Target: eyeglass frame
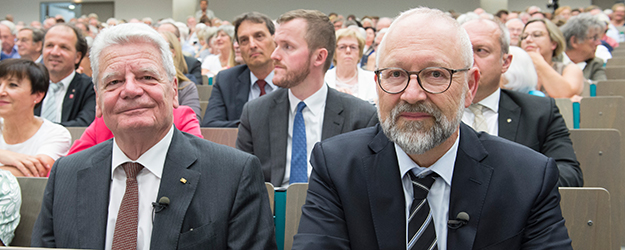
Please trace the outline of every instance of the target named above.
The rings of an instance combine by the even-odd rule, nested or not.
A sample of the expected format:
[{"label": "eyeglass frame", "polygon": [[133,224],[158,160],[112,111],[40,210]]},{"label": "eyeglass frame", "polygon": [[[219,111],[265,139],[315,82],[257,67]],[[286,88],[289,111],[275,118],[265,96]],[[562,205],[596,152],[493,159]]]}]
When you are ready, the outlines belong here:
[{"label": "eyeglass frame", "polygon": [[[378,85],[383,91],[389,94],[399,94],[405,91],[409,85],[411,79],[411,75],[416,75],[419,86],[426,92],[432,94],[439,94],[443,93],[447,91],[451,85],[453,81],[453,77],[454,73],[460,72],[467,71],[471,69],[470,67],[459,69],[451,69],[443,67],[427,67],[418,71],[409,71],[402,68],[392,67],[386,67],[388,68],[378,69],[374,71]],[[427,69],[431,69],[433,68],[442,69],[447,70],[450,74],[450,81],[446,88],[439,92],[431,92],[424,88],[418,75],[423,71]],[[408,79],[403,89],[397,92],[391,92],[383,88],[380,79],[380,74],[383,70],[394,69],[405,71],[408,75]]]}]

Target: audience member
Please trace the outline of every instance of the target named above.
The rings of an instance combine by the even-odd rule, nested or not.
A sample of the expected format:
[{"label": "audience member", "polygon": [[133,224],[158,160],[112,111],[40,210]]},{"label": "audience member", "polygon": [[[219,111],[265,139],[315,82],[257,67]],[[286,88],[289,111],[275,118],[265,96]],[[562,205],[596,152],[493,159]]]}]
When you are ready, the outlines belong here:
[{"label": "audience member", "polygon": [[20,30],[17,35],[17,39],[16,43],[18,52],[21,58],[33,61],[37,63],[42,63],[43,61],[42,48],[44,33],[43,31],[37,28],[31,27],[25,27]]},{"label": "audience member", "polygon": [[619,27],[625,26],[625,4],[621,3],[617,3],[612,6],[612,10],[613,12],[611,18],[611,22],[614,26]]},{"label": "audience member", "polygon": [[560,27],[566,41],[566,54],[569,59],[583,70],[583,75],[585,79],[596,81],[607,80],[604,67],[604,60],[598,57],[594,57],[597,46],[601,45],[601,39],[606,24],[602,22],[597,18],[589,13],[585,13],[571,18],[565,25]]},{"label": "audience member", "polygon": [[571,7],[569,6],[561,6],[554,11],[555,17],[556,18],[560,18],[566,22],[567,21],[568,21],[571,16]]},{"label": "audience member", "polygon": [[375,69],[376,55],[376,50],[383,38],[387,31],[387,27],[383,29],[378,31],[374,40],[373,48],[368,52],[367,52],[363,55],[363,59],[366,55],[366,60],[364,59],[366,62],[362,67],[361,65],[362,68],[369,71],[373,71]]},{"label": "audience member", "polygon": [[364,46],[363,51],[367,51],[373,44],[375,37],[376,31],[374,28],[370,27],[365,27],[365,34],[366,34],[365,38],[365,42]]},{"label": "audience member", "polygon": [[20,221],[20,210],[22,201],[21,196],[21,192],[19,184],[16,178],[8,171],[0,169],[0,211],[2,211],[0,214],[0,246],[9,246],[15,236],[14,232]]},{"label": "audience member", "polygon": [[198,39],[199,49],[197,53],[196,52],[196,57],[200,62],[209,55],[212,54],[210,45],[212,37],[216,31],[218,29],[214,27],[204,26],[206,27],[199,29],[196,27],[197,32],[196,32]]},{"label": "audience member", "polygon": [[56,25],[57,21],[52,17],[48,17],[50,18],[45,19],[43,25],[43,29],[47,31],[49,29],[53,26]]},{"label": "audience member", "polygon": [[383,17],[381,18],[380,18],[378,22],[377,22],[375,27],[378,32],[385,28],[388,28],[394,19],[387,17]]},{"label": "audience member", "polygon": [[[87,127],[79,139],[75,140],[69,150],[68,155],[70,155],[85,150],[114,137],[113,133],[111,131],[106,125],[102,117],[96,117],[94,121]],[[184,106],[180,106],[173,109],[173,122],[178,130],[194,135],[200,138],[203,138],[200,128],[199,122],[195,113],[190,107]]]},{"label": "audience member", "polygon": [[333,59],[335,67],[327,71],[324,78],[326,83],[330,87],[344,93],[350,94],[373,104],[377,101],[376,87],[374,78],[375,74],[371,71],[367,71],[359,67],[358,63],[363,54],[364,38],[358,34],[358,32],[352,29],[347,28],[336,31],[336,52]]},{"label": "audience member", "polygon": [[[188,68],[188,72],[184,72],[182,73],[193,75],[196,84],[201,84],[202,77],[201,70],[201,63],[196,59],[194,57],[183,55],[186,64]],[[176,25],[170,22],[164,22],[156,29],[160,32],[165,31],[173,33],[177,37],[180,43],[180,31]]]},{"label": "audience member", "polygon": [[316,145],[311,160],[314,167],[297,234],[294,238],[293,249],[367,249],[373,246],[390,249],[572,249],[559,205],[560,198],[556,184],[558,172],[554,161],[515,143],[484,133],[477,133],[460,121],[462,110],[470,105],[481,75],[473,64],[471,43],[459,24],[441,11],[419,8],[402,13],[391,26],[379,49],[377,70],[380,126],[365,129],[328,139]]},{"label": "audience member", "polygon": [[46,177],[54,161],[67,153],[71,143],[71,136],[68,130],[59,125],[33,115],[33,109],[39,105],[46,94],[49,83],[48,72],[44,66],[25,59],[8,59],[0,62],[0,98],[2,105],[0,109],[0,149],[0,168],[9,171],[15,176]]},{"label": "audience member", "polygon": [[[31,245],[41,247],[108,249],[199,249],[208,246],[215,249],[276,249],[272,215],[257,158],[225,146],[216,144],[181,132],[173,126],[173,109],[176,105],[177,90],[173,60],[166,42],[156,31],[144,24],[123,24],[105,30],[95,39],[91,54],[98,102],[97,113],[116,137],[84,151],[58,160],[50,175],[40,215],[34,226]],[[155,211],[152,203],[161,202]],[[161,197],[170,197],[171,204]]]},{"label": "audience member", "polygon": [[483,131],[524,145],[555,160],[560,174],[558,185],[566,187],[572,186],[580,188],[583,184],[582,173],[575,155],[565,122],[552,98],[535,97],[522,93],[500,89],[500,79],[502,74],[507,72],[513,58],[509,53],[507,28],[490,20],[478,19],[462,24],[463,28],[467,31],[472,44],[475,62],[475,66],[480,70],[479,86],[472,103],[469,107],[464,109],[462,121],[472,127],[477,131]]},{"label": "audience member", "polygon": [[17,47],[15,43],[16,35],[17,31],[14,24],[11,21],[5,20],[0,21],[0,39],[2,43],[2,50],[0,53],[0,60],[12,58],[21,58],[17,50]]},{"label": "audience member", "polygon": [[202,75],[206,75],[213,78],[216,74],[220,71],[234,66],[234,51],[233,47],[234,27],[231,25],[222,25],[217,28],[217,30],[213,36],[212,41],[214,45],[213,54],[208,56],[204,58],[201,65],[202,69]]},{"label": "audience member", "polygon": [[206,16],[211,20],[215,18],[215,15],[213,11],[207,8],[209,3],[208,0],[200,0],[200,10],[197,11],[195,16],[196,16],[197,19],[201,19],[202,16]]},{"label": "audience member", "polygon": [[87,44],[81,32],[76,27],[66,24],[58,24],[49,29],[44,36],[43,45],[43,61],[50,74],[50,85],[48,92],[41,105],[34,110],[35,114],[55,123],[59,123],[64,126],[73,126],[84,127],[89,125],[95,119],[95,94],[91,78],[76,71],[80,64],[88,49]]},{"label": "audience member", "polygon": [[519,47],[515,46],[509,46],[509,53],[513,59],[507,71],[503,73],[500,79],[500,86],[501,88],[528,94],[544,97],[544,93],[536,90],[537,80],[537,76],[535,68],[531,58],[528,53]]},{"label": "audience member", "polygon": [[169,48],[172,54],[176,71],[176,78],[178,85],[178,101],[179,105],[183,106],[187,106],[191,108],[196,115],[198,120],[201,119],[201,110],[199,100],[199,96],[197,88],[194,82],[187,77],[193,77],[190,75],[186,75],[182,72],[187,71],[187,66],[184,60],[181,49],[180,44],[177,38],[172,33],[168,32],[161,32],[161,34],[169,44]]},{"label": "audience member", "polygon": [[526,25],[523,30],[521,37],[521,47],[529,53],[533,61],[538,75],[538,84],[537,89],[554,98],[570,98],[581,93],[583,89],[583,75],[581,69],[575,65],[571,64],[565,64],[560,61],[555,61],[556,57],[561,57],[566,48],[566,42],[560,30],[550,21],[546,19],[532,19]]},{"label": "audience member", "polygon": [[344,21],[345,20],[341,18],[337,18],[331,21],[334,27],[335,31],[340,29],[345,28]]},{"label": "audience member", "polygon": [[514,19],[509,19],[505,24],[508,29],[510,37],[510,45],[515,46],[519,46],[520,40],[520,36],[522,33],[523,29],[525,25],[521,19],[516,18]]},{"label": "audience member", "polygon": [[271,19],[266,15],[256,12],[248,12],[237,17],[234,22],[235,30],[235,37],[239,45],[244,64],[221,71],[214,79],[213,88],[202,122],[202,127],[238,127],[243,107],[247,102],[269,93],[279,88],[273,83],[274,71],[274,65],[271,55],[275,49],[274,37],[275,27]]},{"label": "audience member", "polygon": [[374,106],[362,100],[329,88],[324,82],[324,75],[331,64],[336,44],[334,28],[326,15],[318,11],[304,10],[294,10],[283,14],[278,20],[279,25],[274,36],[276,47],[271,57],[275,66],[273,81],[275,85],[283,88],[274,91],[266,96],[250,101],[243,107],[236,146],[240,149],[258,156],[261,162],[266,182],[270,182],[277,187],[283,187],[295,182],[307,182],[312,167],[307,163],[314,143],[342,133],[374,125],[378,122]]},{"label": "audience member", "polygon": [[505,23],[507,22],[509,13],[507,10],[505,10],[501,9],[503,10],[499,10],[495,15],[498,19],[500,22]]}]

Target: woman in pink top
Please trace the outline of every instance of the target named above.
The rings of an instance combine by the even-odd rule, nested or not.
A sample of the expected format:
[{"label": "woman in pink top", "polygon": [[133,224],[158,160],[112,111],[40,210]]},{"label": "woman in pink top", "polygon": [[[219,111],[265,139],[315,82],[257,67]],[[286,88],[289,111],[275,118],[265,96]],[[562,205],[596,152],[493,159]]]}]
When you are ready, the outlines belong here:
[{"label": "woman in pink top", "polygon": [[[112,133],[105,124],[102,117],[97,117],[83,133],[80,139],[76,140],[70,149],[68,155],[87,149],[101,142],[105,141],[114,137]],[[203,138],[201,134],[199,123],[193,110],[187,106],[179,106],[177,109],[173,109],[174,125],[181,131],[198,136],[198,137]]]}]

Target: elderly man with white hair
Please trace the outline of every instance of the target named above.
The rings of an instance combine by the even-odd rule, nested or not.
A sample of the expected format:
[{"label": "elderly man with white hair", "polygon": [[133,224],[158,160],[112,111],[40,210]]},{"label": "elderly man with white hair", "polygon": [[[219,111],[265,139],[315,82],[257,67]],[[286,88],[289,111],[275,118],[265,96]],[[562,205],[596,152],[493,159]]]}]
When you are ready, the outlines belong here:
[{"label": "elderly man with white hair", "polygon": [[470,105],[477,91],[480,74],[478,67],[474,65],[473,49],[467,33],[455,20],[438,10],[419,8],[402,13],[391,25],[378,50],[376,77],[379,98],[378,113],[381,122],[378,126],[336,136],[318,143],[313,150],[311,158],[313,169],[299,227],[292,249],[568,249],[572,249],[560,208],[560,198],[557,187],[558,170],[554,161],[530,149],[498,137],[476,132],[461,121],[464,108]]},{"label": "elderly man with white hair", "polygon": [[0,53],[0,60],[12,58],[20,58],[15,41],[17,31],[14,24],[10,21],[6,20],[0,21],[0,39],[2,43],[2,50]]},{"label": "elderly man with white hair", "polygon": [[173,108],[178,105],[177,95],[178,87],[172,56],[166,41],[154,30],[145,24],[122,24],[103,31],[95,40],[90,54],[97,97],[97,116],[102,118],[115,137],[84,151],[57,160],[49,177],[41,212],[34,226],[31,246],[55,248],[117,249],[205,249],[209,246],[213,249],[276,249],[273,220],[259,162],[256,157],[179,131],[173,124]]}]

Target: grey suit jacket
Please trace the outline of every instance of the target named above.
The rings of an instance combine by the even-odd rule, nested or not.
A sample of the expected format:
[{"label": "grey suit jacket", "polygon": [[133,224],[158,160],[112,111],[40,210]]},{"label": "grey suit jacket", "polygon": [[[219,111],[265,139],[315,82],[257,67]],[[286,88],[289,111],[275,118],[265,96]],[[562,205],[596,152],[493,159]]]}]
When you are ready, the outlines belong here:
[{"label": "grey suit jacket", "polygon": [[607,80],[607,76],[606,75],[604,66],[604,62],[601,58],[595,57],[586,61],[587,64],[583,70],[583,75],[585,79],[587,79],[595,81],[600,81]]},{"label": "grey suit jacket", "polygon": [[221,71],[216,75],[208,105],[207,106],[204,117],[201,123],[201,127],[237,127],[243,107],[248,100],[249,96],[251,82],[250,75],[250,71],[247,65],[240,65],[229,69]]},{"label": "grey suit jacket", "polygon": [[[249,102],[243,107],[236,146],[243,151],[256,155],[260,159],[266,183],[270,182],[275,186],[281,186],[284,178],[286,163],[288,132],[289,103],[287,89],[278,89],[267,95]],[[375,107],[367,102],[347,94],[341,93],[331,88],[328,88],[322,131],[322,140],[332,137],[339,134],[375,125],[378,121],[377,113]]]},{"label": "grey suit jacket", "polygon": [[[168,196],[171,202],[168,207],[154,216],[152,237],[150,249],[206,249],[209,245],[211,249],[276,249],[272,215],[257,158],[234,149],[213,143],[179,131],[175,129],[163,170],[158,197]],[[32,246],[48,247],[102,249],[105,245],[111,171],[112,140],[108,140],[89,149],[57,160],[52,169],[45,192],[41,212],[34,226],[32,237]],[[182,183],[180,178],[185,178],[188,182]]]}]

